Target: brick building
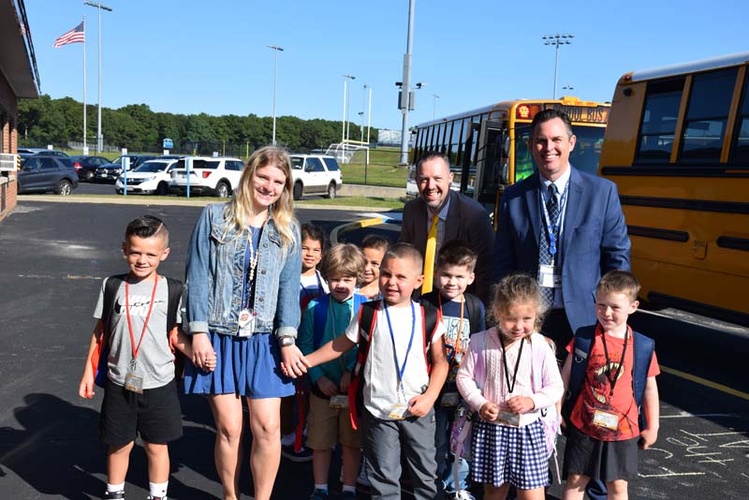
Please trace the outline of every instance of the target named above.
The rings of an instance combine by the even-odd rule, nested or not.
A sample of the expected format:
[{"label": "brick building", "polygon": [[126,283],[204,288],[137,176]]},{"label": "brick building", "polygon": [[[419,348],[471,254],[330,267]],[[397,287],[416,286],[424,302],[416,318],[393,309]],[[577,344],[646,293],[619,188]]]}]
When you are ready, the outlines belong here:
[{"label": "brick building", "polygon": [[[0,0],[0,153],[16,153],[18,140],[17,119],[18,100],[22,98],[37,98],[39,94],[39,76],[32,42],[28,28],[24,0]],[[17,184],[15,170],[0,170],[0,220],[12,211],[16,205]]]}]

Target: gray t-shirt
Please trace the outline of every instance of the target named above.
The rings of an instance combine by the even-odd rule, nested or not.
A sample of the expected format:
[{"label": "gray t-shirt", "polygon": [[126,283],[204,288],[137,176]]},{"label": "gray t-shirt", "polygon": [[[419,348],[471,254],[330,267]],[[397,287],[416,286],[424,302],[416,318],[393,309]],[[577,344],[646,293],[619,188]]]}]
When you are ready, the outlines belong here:
[{"label": "gray t-shirt", "polygon": [[[143,327],[150,306],[154,283],[150,280],[129,284],[129,300],[132,335],[137,346],[143,332],[143,339],[137,354],[135,375],[143,377],[143,389],[150,389],[162,387],[174,379],[174,356],[171,351],[168,339],[167,324],[168,296],[168,284],[165,277],[159,276],[154,302],[145,333]],[[108,360],[108,376],[115,384],[123,386],[133,358],[131,338],[125,308],[125,284],[123,281],[117,292],[109,322],[109,330],[111,334],[109,341],[110,350]],[[107,279],[103,280],[94,316],[97,320],[103,317],[103,297]],[[178,306],[177,324],[181,323]]]}]

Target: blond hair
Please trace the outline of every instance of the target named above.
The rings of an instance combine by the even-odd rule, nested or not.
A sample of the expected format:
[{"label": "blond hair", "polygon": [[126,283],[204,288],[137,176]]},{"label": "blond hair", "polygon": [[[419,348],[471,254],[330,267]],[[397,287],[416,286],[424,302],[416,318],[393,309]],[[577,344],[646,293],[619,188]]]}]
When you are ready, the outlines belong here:
[{"label": "blond hair", "polygon": [[536,316],[534,328],[536,332],[540,332],[544,317],[546,313],[546,307],[542,299],[540,289],[536,279],[528,274],[516,272],[504,277],[499,283],[495,285],[492,306],[492,312],[496,321],[514,305],[531,303],[535,306]]},{"label": "blond hair", "polygon": [[321,274],[327,281],[337,276],[350,277],[359,278],[364,271],[366,264],[366,260],[361,250],[356,245],[349,243],[341,243],[332,247],[324,256],[320,268]]},{"label": "blond hair", "polygon": [[252,196],[253,189],[252,184],[256,171],[261,168],[272,165],[282,171],[286,178],[281,196],[269,209],[269,215],[273,220],[281,238],[282,246],[285,251],[296,242],[296,233],[295,229],[297,225],[293,209],[292,180],[291,163],[287,152],[283,148],[268,145],[258,149],[251,155],[244,169],[237,188],[227,210],[226,217],[236,228],[240,233],[247,230],[254,215]]}]

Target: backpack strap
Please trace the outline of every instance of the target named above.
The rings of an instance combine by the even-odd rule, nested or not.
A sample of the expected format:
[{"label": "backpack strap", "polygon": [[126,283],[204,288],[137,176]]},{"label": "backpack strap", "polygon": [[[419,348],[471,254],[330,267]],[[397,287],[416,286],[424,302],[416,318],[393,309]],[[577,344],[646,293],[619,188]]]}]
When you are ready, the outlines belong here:
[{"label": "backpack strap", "polygon": [[127,277],[127,274],[109,276],[105,284],[103,297],[102,318],[101,318],[104,325],[104,336],[108,337],[110,334],[109,325],[109,321],[112,315],[117,293],[121,285]]},{"label": "backpack strap", "polygon": [[183,293],[183,283],[179,280],[168,277],[166,277],[168,288],[167,320],[167,332],[171,332],[171,331],[177,323],[177,313]]},{"label": "backpack strap", "polygon": [[349,412],[350,419],[353,429],[358,429],[358,418],[363,408],[363,388],[364,384],[362,372],[367,360],[372,337],[375,327],[376,314],[379,307],[380,300],[363,302],[358,311],[359,335],[357,351],[357,360],[352,373],[351,381],[348,388]]},{"label": "backpack strap", "polygon": [[655,344],[654,340],[633,330],[634,352],[633,383],[633,392],[638,411],[638,422],[641,431],[647,428],[647,420],[642,410],[643,397],[647,381],[647,375],[652,359]]},{"label": "backpack strap", "polygon": [[468,314],[470,329],[470,334],[476,333],[482,329],[479,324],[479,320],[481,315],[480,302],[477,297],[469,293],[465,293],[464,296],[465,300],[465,304]]},{"label": "backpack strap", "polygon": [[590,325],[577,330],[574,337],[573,359],[568,387],[564,397],[562,408],[562,416],[567,422],[580,392],[581,387],[584,380],[589,356],[596,330],[596,325]]},{"label": "backpack strap", "polygon": [[327,321],[327,317],[330,301],[330,294],[326,294],[317,298],[313,313],[314,313],[313,322],[313,347],[315,350],[320,347]]}]

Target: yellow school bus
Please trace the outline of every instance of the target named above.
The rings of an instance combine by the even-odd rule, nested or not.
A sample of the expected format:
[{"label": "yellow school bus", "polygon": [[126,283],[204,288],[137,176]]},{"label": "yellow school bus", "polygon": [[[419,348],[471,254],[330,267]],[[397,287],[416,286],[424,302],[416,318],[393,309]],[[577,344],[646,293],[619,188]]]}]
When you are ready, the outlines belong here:
[{"label": "yellow school bus", "polygon": [[614,95],[602,152],[600,174],[617,183],[632,243],[632,268],[643,285],[642,297],[652,302],[742,324],[749,324],[749,122],[749,52],[626,74],[619,79]]},{"label": "yellow school bus", "polygon": [[[577,141],[570,158],[572,165],[581,170],[594,174],[598,172],[600,154],[610,107],[609,103],[586,101],[570,96],[565,96],[558,99],[516,99],[499,103],[417,125],[413,153],[414,162],[426,151],[437,151],[448,155],[454,176],[453,188],[476,199],[485,206],[496,222],[499,203],[504,188],[531,175],[536,168],[529,147],[531,130],[530,126],[534,116],[542,110],[553,108],[569,114]],[[407,194],[416,195],[415,170],[412,166],[407,185]]]}]

